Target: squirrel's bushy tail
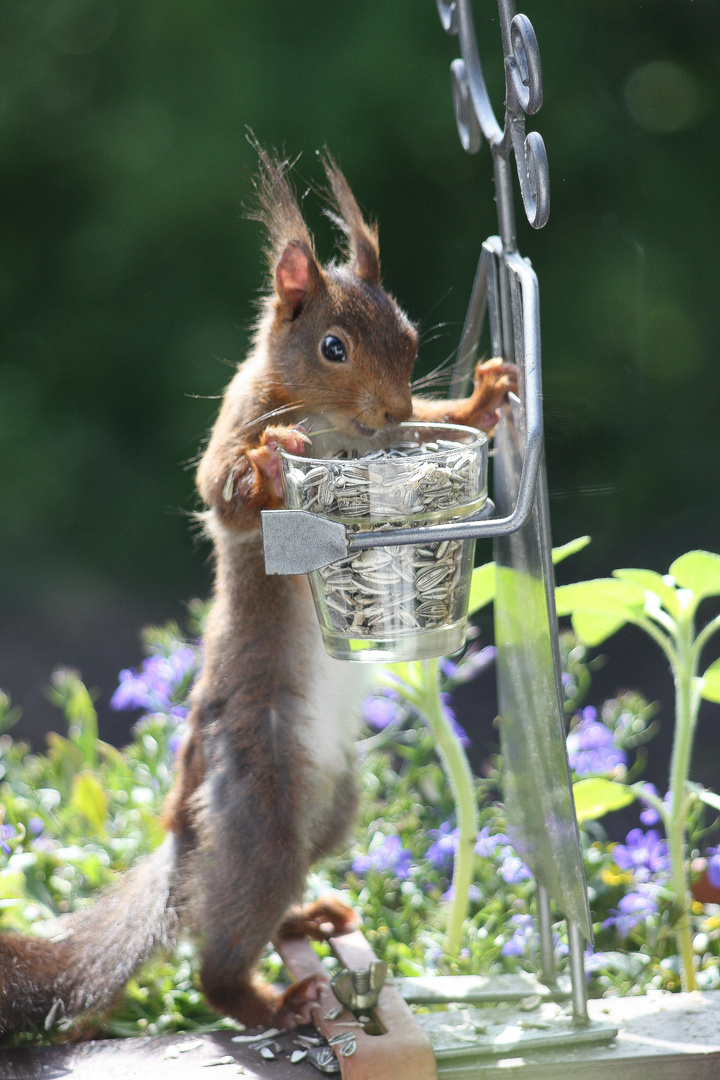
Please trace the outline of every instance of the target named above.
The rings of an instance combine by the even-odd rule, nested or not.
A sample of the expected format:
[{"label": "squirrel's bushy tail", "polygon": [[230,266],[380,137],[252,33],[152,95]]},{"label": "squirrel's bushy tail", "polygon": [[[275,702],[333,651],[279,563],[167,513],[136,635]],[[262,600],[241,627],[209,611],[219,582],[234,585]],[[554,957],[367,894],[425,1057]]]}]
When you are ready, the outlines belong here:
[{"label": "squirrel's bushy tail", "polygon": [[86,1013],[107,1011],[123,986],[141,964],[157,948],[171,945],[176,937],[178,917],[173,897],[177,887],[177,840],[171,833],[157,850],[128,872],[89,908],[57,920],[58,934],[52,939],[30,937],[13,933],[0,935],[0,1034],[8,1034],[36,1026],[50,1028],[56,1020]]}]

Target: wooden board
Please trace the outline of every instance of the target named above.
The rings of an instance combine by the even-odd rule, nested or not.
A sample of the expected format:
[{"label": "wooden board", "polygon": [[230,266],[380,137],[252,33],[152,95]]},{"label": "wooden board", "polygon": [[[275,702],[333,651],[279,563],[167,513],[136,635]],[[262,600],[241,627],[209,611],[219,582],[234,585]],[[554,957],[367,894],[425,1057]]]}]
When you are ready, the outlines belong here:
[{"label": "wooden board", "polygon": [[[0,1051],[0,1080],[129,1080],[236,1080],[241,1074],[247,1080],[318,1080],[322,1076],[307,1059],[297,1064],[290,1063],[289,1054],[296,1048],[292,1032],[276,1037],[283,1051],[274,1061],[265,1061],[251,1045],[232,1043],[233,1032],[223,1031],[197,1036],[189,1034],[94,1041],[75,1045]],[[209,1066],[208,1063],[227,1056],[234,1058],[234,1064]],[[192,1049],[177,1053],[181,1047],[200,1043]]]},{"label": "wooden board", "polygon": [[[589,1001],[589,1012],[594,1021],[615,1023],[619,1029],[618,1037],[608,1046],[578,1047],[444,1064],[439,1071],[440,1080],[556,1080],[561,1077],[603,1080],[619,1075],[624,1080],[717,1080],[720,1075],[720,992],[697,993]],[[249,1045],[232,1043],[232,1032],[218,1032],[201,1036],[202,1044],[192,1051],[167,1058],[168,1050],[196,1040],[194,1035],[181,1035],[100,1041],[72,1046],[0,1051],[0,1080],[187,1080],[219,1080],[240,1075],[238,1066],[243,1066],[246,1080],[318,1080],[321,1075],[307,1060],[292,1066],[287,1055],[294,1047],[292,1033],[276,1037],[286,1051],[274,1061],[266,1062]],[[208,1068],[205,1063],[229,1054],[236,1063]],[[412,1057],[407,1066],[412,1072]]]}]

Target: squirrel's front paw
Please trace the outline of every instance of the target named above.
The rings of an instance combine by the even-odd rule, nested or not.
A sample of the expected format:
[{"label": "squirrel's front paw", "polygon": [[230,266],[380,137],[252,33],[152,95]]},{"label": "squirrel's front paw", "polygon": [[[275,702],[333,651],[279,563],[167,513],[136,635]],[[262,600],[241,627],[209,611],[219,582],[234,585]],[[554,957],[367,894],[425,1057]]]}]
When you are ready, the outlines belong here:
[{"label": "squirrel's front paw", "polygon": [[517,370],[516,365],[498,358],[493,358],[483,363],[479,361],[475,370],[475,386],[472,398],[472,424],[484,431],[492,431],[500,420],[499,409],[510,392],[517,393]]},{"label": "squirrel's front paw", "polygon": [[329,937],[344,934],[356,929],[360,926],[360,920],[352,908],[339,898],[333,895],[325,895],[310,903],[291,909],[287,914],[277,933],[275,938],[299,936],[307,936],[316,940],[323,940]]},{"label": "squirrel's front paw", "polygon": [[282,500],[283,494],[280,461],[276,450],[281,447],[293,454],[301,454],[311,441],[301,428],[293,427],[272,426],[265,429],[261,436],[259,446],[248,450],[247,456],[252,465],[264,479],[266,488],[271,501],[276,502]]}]

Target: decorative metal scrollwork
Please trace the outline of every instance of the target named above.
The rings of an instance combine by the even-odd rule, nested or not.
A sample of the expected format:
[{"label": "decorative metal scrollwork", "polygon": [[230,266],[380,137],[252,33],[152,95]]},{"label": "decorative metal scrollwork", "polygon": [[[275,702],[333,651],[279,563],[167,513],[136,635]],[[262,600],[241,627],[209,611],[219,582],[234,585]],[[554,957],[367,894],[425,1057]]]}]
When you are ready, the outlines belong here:
[{"label": "decorative metal scrollwork", "polygon": [[504,57],[506,96],[504,127],[500,127],[493,112],[483,75],[479,56],[470,0],[436,0],[441,22],[446,32],[459,38],[461,56],[451,64],[452,93],[459,135],[463,148],[471,154],[479,150],[483,134],[491,149],[494,163],[501,237],[506,250],[515,250],[514,218],[508,164],[511,152],[515,157],[525,213],[531,225],[538,230],[547,223],[549,212],[549,177],[547,157],[543,140],[538,132],[525,133],[525,116],[537,114],[543,101],[542,71],[537,40],[530,20],[524,14],[516,14],[513,0],[498,0]]}]

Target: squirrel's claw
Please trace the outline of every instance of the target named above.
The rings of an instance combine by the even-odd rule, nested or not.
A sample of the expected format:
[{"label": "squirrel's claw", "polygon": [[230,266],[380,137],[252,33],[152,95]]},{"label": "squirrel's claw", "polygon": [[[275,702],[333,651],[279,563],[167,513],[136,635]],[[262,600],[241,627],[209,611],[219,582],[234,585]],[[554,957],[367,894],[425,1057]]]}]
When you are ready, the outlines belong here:
[{"label": "squirrel's claw", "polygon": [[490,434],[501,420],[499,410],[510,392],[517,393],[518,386],[516,365],[499,358],[493,358],[483,363],[479,361],[475,370],[475,385],[471,400],[473,413],[471,421],[472,425]]},{"label": "squirrel's claw", "polygon": [[291,1029],[298,1026],[313,1023],[312,1011],[319,1003],[323,993],[329,985],[329,979],[323,975],[312,975],[290,986],[283,994],[278,1006],[277,1012],[273,1020],[278,1026]]},{"label": "squirrel's claw", "polygon": [[283,494],[280,463],[277,452],[280,447],[293,454],[302,454],[311,441],[306,433],[299,428],[272,426],[263,431],[259,446],[248,450],[247,455],[251,463],[264,477],[270,495],[273,501],[282,500]]}]

